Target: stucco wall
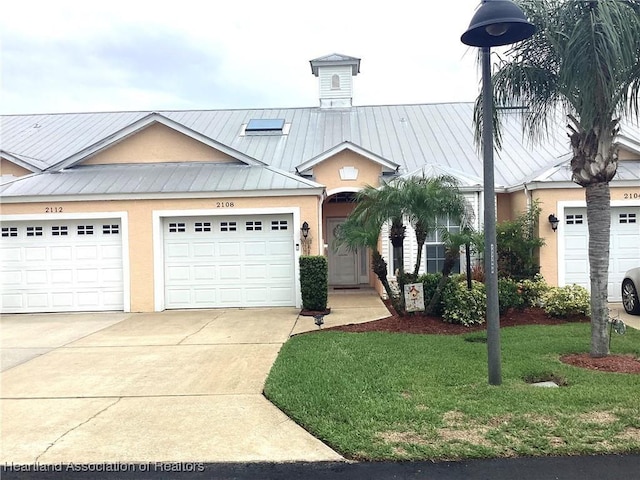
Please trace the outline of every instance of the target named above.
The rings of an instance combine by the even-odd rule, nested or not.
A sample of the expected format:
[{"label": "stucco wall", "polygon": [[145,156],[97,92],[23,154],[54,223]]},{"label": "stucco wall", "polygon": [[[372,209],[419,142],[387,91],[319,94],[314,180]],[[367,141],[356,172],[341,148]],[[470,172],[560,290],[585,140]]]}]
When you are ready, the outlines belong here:
[{"label": "stucco wall", "polygon": [[23,176],[32,173],[32,172],[9,161],[5,159],[0,159],[0,175],[11,175],[17,177]]},{"label": "stucco wall", "polygon": [[[382,170],[382,166],[354,152],[348,151],[343,151],[313,167],[313,171],[314,181],[325,185],[329,194],[333,193],[336,189],[344,191],[354,191],[360,189],[366,185],[370,185],[375,186],[379,185],[379,180]],[[340,177],[340,169],[345,166],[357,168],[358,172],[356,180],[342,180]]]},{"label": "stucco wall", "polygon": [[161,124],[154,124],[84,161],[83,164],[142,163],[169,162],[194,162],[201,161],[238,162],[234,158]]}]

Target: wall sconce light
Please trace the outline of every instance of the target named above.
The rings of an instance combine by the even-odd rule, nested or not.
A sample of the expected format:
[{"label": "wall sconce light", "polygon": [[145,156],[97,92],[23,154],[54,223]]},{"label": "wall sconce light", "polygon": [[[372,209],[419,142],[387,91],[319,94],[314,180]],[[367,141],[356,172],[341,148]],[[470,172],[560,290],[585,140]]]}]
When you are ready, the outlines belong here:
[{"label": "wall sconce light", "polygon": [[310,230],[309,225],[306,221],[302,224],[301,231],[302,235],[305,240],[308,236]]},{"label": "wall sconce light", "polygon": [[302,225],[300,230],[301,230],[302,237],[301,241],[303,249],[302,254],[306,256],[310,255],[311,241],[312,240],[309,234],[310,230],[308,222],[305,221]]},{"label": "wall sconce light", "polygon": [[559,219],[554,215],[556,214],[550,214],[548,218],[549,222],[551,225],[551,227],[554,232],[557,230],[559,222]]}]

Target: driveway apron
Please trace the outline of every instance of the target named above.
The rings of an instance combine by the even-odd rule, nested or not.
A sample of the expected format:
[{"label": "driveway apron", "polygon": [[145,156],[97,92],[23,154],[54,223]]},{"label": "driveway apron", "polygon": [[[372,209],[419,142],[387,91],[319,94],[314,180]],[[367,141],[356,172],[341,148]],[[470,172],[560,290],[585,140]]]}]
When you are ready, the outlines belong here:
[{"label": "driveway apron", "polygon": [[2,318],[3,371],[0,375],[1,417],[1,437],[0,464],[35,464],[126,462],[164,462],[343,461],[342,457],[296,424],[263,397],[262,392],[267,375],[281,347],[301,322],[316,327],[294,308],[194,310],[142,314],[7,315]]}]

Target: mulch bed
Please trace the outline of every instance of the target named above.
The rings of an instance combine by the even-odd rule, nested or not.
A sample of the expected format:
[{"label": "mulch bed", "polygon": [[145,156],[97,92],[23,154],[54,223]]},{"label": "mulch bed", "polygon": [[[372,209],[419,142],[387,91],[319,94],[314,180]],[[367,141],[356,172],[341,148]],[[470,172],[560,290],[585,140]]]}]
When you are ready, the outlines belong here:
[{"label": "mulch bed", "polygon": [[[456,335],[479,331],[486,331],[486,325],[462,326],[464,325],[446,323],[441,318],[419,314],[410,314],[399,317],[387,302],[386,305],[392,315],[386,318],[369,322],[331,327],[323,330],[335,330],[347,332],[380,332],[422,334]],[[640,359],[630,355],[610,355],[606,357],[595,358],[586,353],[562,356],[560,361],[574,366],[607,372],[640,374]],[[542,308],[529,308],[522,310],[509,310],[499,318],[501,328],[514,326],[535,325],[556,325],[571,322],[590,323],[589,317],[583,316],[576,316],[564,319],[548,317]]]}]

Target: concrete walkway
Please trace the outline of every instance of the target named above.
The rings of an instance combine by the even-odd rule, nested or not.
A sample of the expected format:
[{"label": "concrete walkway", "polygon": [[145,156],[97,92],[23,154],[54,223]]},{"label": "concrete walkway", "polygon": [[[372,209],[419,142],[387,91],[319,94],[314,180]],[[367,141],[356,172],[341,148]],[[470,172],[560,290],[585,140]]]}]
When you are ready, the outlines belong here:
[{"label": "concrete walkway", "polygon": [[[262,392],[267,375],[282,345],[292,334],[317,329],[313,317],[301,317],[294,308],[168,311],[156,314],[122,314],[6,315],[1,318],[3,371],[0,375],[1,396],[0,464],[32,464],[146,462],[173,462],[344,461],[342,457],[292,421],[263,397]],[[330,295],[331,314],[326,317],[326,326],[365,321],[388,316],[387,310],[374,291]]]}]

